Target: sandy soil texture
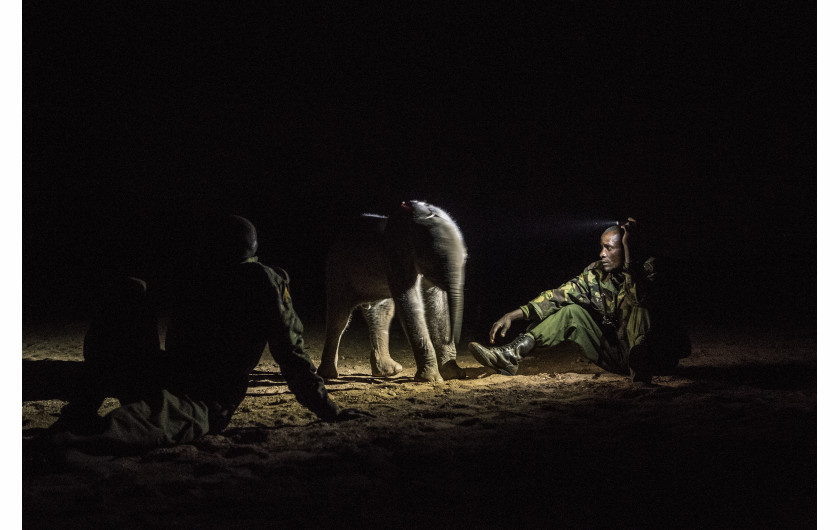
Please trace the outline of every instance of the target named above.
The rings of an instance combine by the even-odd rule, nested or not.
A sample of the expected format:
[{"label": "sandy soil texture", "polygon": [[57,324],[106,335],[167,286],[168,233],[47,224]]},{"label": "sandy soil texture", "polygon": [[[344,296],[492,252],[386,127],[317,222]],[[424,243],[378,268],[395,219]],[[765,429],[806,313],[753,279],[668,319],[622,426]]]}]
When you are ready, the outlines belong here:
[{"label": "sandy soil texture", "polygon": [[[359,318],[341,341],[340,378],[327,387],[340,405],[365,409],[376,416],[340,424],[323,424],[296,402],[267,354],[253,373],[248,396],[225,432],[185,445],[131,457],[73,456],[64,470],[36,467],[23,452],[23,528],[251,528],[295,524],[310,527],[423,528],[516,528],[808,528],[816,526],[817,402],[815,330],[742,330],[736,333],[699,325],[689,328],[694,350],[675,375],[654,378],[654,386],[640,387],[583,361],[572,347],[538,352],[525,360],[519,376],[495,375],[475,362],[466,350],[469,335],[459,347],[459,363],[467,369],[468,379],[435,384],[412,382],[415,364],[406,341],[396,329],[392,334],[392,355],[407,368],[401,376],[390,379],[370,377],[366,332]],[[85,322],[25,327],[23,337],[23,439],[26,444],[55,421],[73,371],[78,369]],[[317,365],[323,341],[323,330],[307,326],[307,348]],[[118,404],[109,399],[102,412]]]}]

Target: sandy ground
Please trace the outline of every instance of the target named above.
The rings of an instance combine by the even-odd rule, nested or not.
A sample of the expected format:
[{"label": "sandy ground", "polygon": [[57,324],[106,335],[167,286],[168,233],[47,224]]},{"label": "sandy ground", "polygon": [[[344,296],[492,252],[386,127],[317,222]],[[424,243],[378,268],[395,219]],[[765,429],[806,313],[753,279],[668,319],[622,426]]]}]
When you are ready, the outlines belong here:
[{"label": "sandy ground", "polygon": [[[253,373],[249,394],[226,431],[190,444],[133,457],[74,456],[68,469],[42,469],[23,457],[23,528],[250,528],[296,524],[306,527],[435,528],[615,528],[812,528],[816,526],[817,401],[815,330],[742,330],[736,333],[699,325],[689,328],[694,351],[674,376],[654,378],[654,386],[640,387],[587,363],[571,348],[541,351],[528,358],[516,378],[491,373],[474,361],[466,349],[469,333],[459,347],[459,363],[467,369],[468,379],[434,384],[413,382],[414,362],[406,341],[396,329],[392,334],[392,355],[405,366],[404,378],[371,378],[366,334],[361,318],[354,320],[343,341],[340,362],[341,379],[327,386],[340,405],[368,410],[376,417],[338,424],[322,423],[296,402],[267,354]],[[85,322],[23,328],[23,443],[27,443],[55,421],[72,372],[78,368]],[[323,329],[307,326],[307,349],[317,365],[323,341]],[[103,412],[118,404],[107,400]]]}]

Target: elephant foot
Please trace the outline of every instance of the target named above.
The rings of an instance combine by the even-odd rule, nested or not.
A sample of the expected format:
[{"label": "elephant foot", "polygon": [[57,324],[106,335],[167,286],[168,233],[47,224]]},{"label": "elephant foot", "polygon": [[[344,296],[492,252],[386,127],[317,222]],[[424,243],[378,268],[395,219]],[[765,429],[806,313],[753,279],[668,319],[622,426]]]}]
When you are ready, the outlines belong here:
[{"label": "elephant foot", "polygon": [[443,364],[439,368],[439,372],[444,380],[459,379],[466,379],[466,371],[456,364],[455,359],[451,359]]},{"label": "elephant foot", "polygon": [[402,365],[392,359],[388,359],[378,362],[371,362],[371,370],[373,376],[382,377],[391,377],[403,371]]},{"label": "elephant foot", "polygon": [[322,363],[317,370],[316,374],[326,380],[331,379],[337,379],[339,376],[337,368],[333,365],[329,363]]},{"label": "elephant foot", "polygon": [[430,368],[418,369],[414,377],[414,380],[420,382],[441,382],[444,380],[441,376],[436,366]]}]

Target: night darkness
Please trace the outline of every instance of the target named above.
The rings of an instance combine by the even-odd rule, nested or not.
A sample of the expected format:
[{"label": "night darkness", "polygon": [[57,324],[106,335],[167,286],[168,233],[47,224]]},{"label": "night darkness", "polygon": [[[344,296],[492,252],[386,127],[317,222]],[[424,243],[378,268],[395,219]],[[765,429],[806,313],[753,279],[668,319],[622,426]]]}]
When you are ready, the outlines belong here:
[{"label": "night darkness", "polygon": [[[22,8],[22,367],[22,437],[22,498],[11,496],[31,527],[200,526],[272,525],[382,527],[756,528],[813,526],[817,494],[817,4],[787,0],[734,2],[371,3],[115,2],[25,2]],[[328,247],[346,221],[362,213],[389,214],[409,199],[424,200],[448,211],[462,229],[468,252],[460,355],[466,376],[441,383],[414,383],[410,346],[392,331],[394,358],[409,369],[395,377],[375,377],[365,331],[357,327],[343,336],[339,378],[326,382],[336,402],[374,415],[338,425],[320,421],[295,399],[283,373],[266,357],[249,376],[248,394],[225,432],[137,456],[95,457],[55,468],[37,445],[75,390],[85,329],[104,281],[114,273],[145,278],[163,316],[172,300],[168,294],[194,256],[195,231],[209,216],[230,212],[250,218],[258,228],[260,261],[288,270],[294,306],[304,324],[308,352],[317,365],[324,339],[324,261]],[[635,216],[646,248],[660,257],[693,344],[692,353],[674,372],[640,386],[588,363],[573,346],[529,355],[516,377],[499,376],[472,359],[466,343],[484,340],[496,318],[578,274],[599,255],[598,238],[608,222]],[[823,493],[833,464],[824,449],[818,462]],[[820,380],[823,403],[833,382]],[[835,445],[821,430],[821,450]]]},{"label": "night darkness", "polygon": [[462,227],[469,253],[465,326],[483,331],[503,312],[568,279],[597,257],[599,226],[576,229],[588,220],[635,216],[681,282],[687,318],[737,326],[742,319],[772,322],[793,317],[816,330],[816,7],[809,3],[775,1],[738,3],[593,4],[571,1],[537,9],[487,2],[480,8],[443,4],[348,7],[301,4],[272,8],[234,3],[168,4],[166,8],[114,3],[28,3],[23,9],[23,312],[25,321],[84,317],[101,276],[109,270],[160,279],[186,251],[181,239],[186,227],[209,212],[234,212],[252,219],[260,232],[260,260],[289,270],[297,307],[306,321],[322,319],[324,252],[343,219],[363,212],[388,213],[406,199],[422,199],[448,210]]}]

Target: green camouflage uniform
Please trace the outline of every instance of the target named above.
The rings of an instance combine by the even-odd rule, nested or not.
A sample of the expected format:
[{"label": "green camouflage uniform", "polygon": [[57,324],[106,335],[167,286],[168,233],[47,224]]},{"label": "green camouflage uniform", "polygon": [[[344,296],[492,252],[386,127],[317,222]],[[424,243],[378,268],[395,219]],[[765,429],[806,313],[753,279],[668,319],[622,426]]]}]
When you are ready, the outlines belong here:
[{"label": "green camouflage uniform", "polygon": [[[631,265],[629,271],[622,270],[609,272],[604,271],[602,263],[597,261],[587,266],[581,274],[555,289],[545,291],[525,305],[520,307],[527,319],[532,321],[528,328],[538,347],[551,347],[569,339],[580,346],[584,356],[608,371],[624,374],[629,373],[628,356],[631,349],[649,338],[652,322],[649,299],[655,291],[655,258],[650,258],[641,265]],[[678,359],[687,355],[690,350],[687,337],[673,338],[684,333],[675,326],[665,322],[664,316],[660,326],[664,332],[656,334],[670,339],[655,341],[654,353],[662,361],[655,364],[661,368],[674,367]]]},{"label": "green camouflage uniform", "polygon": [[146,303],[122,303],[123,311],[115,317],[113,308],[93,321],[85,339],[85,369],[79,392],[67,406],[73,410],[96,411],[105,396],[118,397],[122,405],[106,415],[92,432],[62,433],[64,443],[93,452],[128,452],[187,442],[208,433],[218,433],[227,426],[234,412],[246,395],[249,375],[259,361],[266,344],[298,401],[323,419],[334,419],[340,410],[328,396],[323,383],[304,348],[302,323],[293,308],[285,271],[264,266],[254,257],[234,266],[201,273],[187,279],[177,302],[166,336],[166,351],[159,350],[156,319],[146,311],[133,309]]}]

